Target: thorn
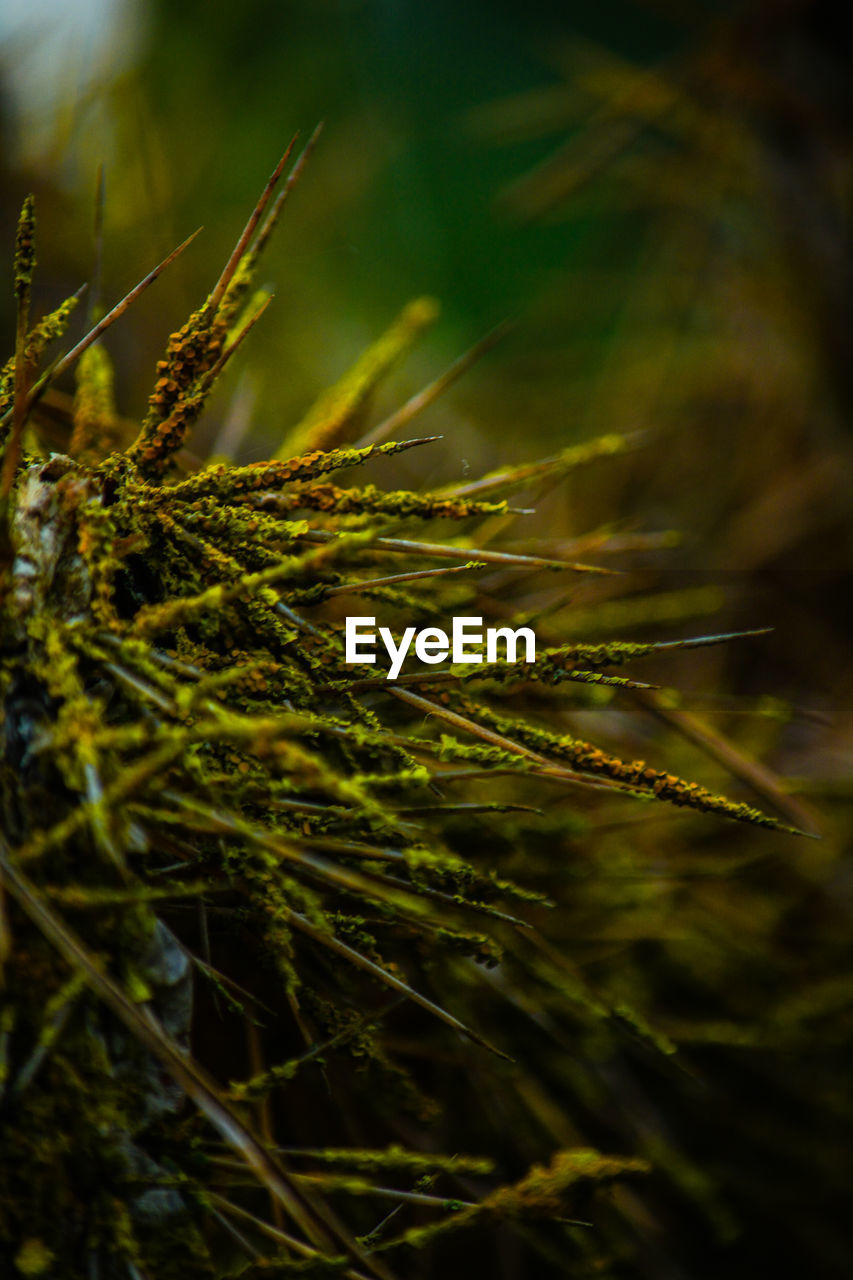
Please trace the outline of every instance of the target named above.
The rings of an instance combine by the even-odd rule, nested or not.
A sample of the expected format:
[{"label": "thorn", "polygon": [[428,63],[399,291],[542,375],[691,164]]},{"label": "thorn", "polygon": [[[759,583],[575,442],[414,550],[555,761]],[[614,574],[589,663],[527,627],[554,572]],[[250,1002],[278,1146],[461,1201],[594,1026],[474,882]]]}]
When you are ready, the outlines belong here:
[{"label": "thorn", "polygon": [[238,349],[264,313],[275,295],[270,292],[249,318],[231,343],[227,345],[220,355],[218,359],[205,378],[205,384],[210,385],[215,382],[219,375],[234,353]]},{"label": "thorn", "polygon": [[324,129],[324,122],[320,121],[317,125],[300,155],[297,159],[283,189],[278,196],[259,233],[253,251],[253,258],[257,258],[265,246],[277,222],[284,204],[301,177],[303,171]]},{"label": "thorn", "polygon": [[412,397],[396,411],[366,434],[357,443],[357,448],[377,443],[391,436],[437,399],[443,392],[504,337],[512,329],[512,322],[505,320],[494,328],[462,355],[441,375]]},{"label": "thorn", "polygon": [[162,272],[178,258],[204,228],[200,227],[177,247],[150,272],[103,317],[81,340],[44,375],[30,392],[25,405],[25,412],[29,412],[41,397],[51,383],[65,373],[88,348],[99,339],[102,335],[159,276]]},{"label": "thorn", "polygon": [[245,226],[225,267],[208,299],[207,307],[211,314],[217,310],[226,290],[239,266],[241,261],[247,250],[250,241],[293,150],[298,134],[292,139],[267,182],[262,193]]},{"label": "thorn", "polygon": [[680,640],[657,642],[655,646],[656,650],[702,647],[727,642],[731,640],[759,636],[771,633],[775,629],[772,627],[764,627],[688,638]]}]

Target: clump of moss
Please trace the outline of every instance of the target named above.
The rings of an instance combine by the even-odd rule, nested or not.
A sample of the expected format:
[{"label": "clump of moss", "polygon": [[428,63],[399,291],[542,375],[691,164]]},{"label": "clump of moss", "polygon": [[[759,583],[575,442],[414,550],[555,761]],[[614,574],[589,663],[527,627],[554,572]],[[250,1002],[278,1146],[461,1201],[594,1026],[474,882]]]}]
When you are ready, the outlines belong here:
[{"label": "clump of moss", "polygon": [[[389,1276],[409,1255],[465,1228],[552,1221],[568,1260],[589,1255],[577,1211],[595,1185],[646,1171],[643,1157],[589,1151],[579,1132],[557,1125],[567,1148],[525,1173],[525,1141],[499,1165],[424,1137],[429,1122],[441,1129],[444,1071],[465,1071],[496,1097],[509,1079],[535,1110],[536,1080],[512,1077],[513,1019],[487,1038],[478,1015],[496,984],[512,1009],[523,1008],[537,985],[598,1026],[621,1022],[661,1053],[671,1048],[626,1001],[608,1005],[531,927],[544,895],[525,883],[523,849],[538,863],[549,824],[529,811],[538,788],[624,793],[777,830],[779,820],[640,761],[628,762],[564,732],[556,699],[564,685],[627,693],[649,687],[611,670],[657,651],[656,644],[566,642],[557,634],[536,666],[438,669],[393,681],[344,663],[339,598],[378,601],[390,622],[493,609],[518,570],[538,579],[599,573],[549,549],[494,545],[517,486],[554,481],[577,466],[630,446],[619,436],[433,494],[336,483],[329,477],[431,442],[414,438],[352,445],[375,385],[433,314],[431,302],[414,305],[294,431],[273,461],[193,467],[183,448],[216,380],[266,304],[252,295],[252,270],[303,165],[299,160],[273,203],[289,151],[271,178],[212,294],[169,341],[139,433],[123,440],[102,336],[125,308],[125,299],[47,373],[38,374],[47,345],[65,330],[74,299],[33,327],[28,312],[35,222],[31,201],[22,212],[16,255],[17,344],[0,384],[2,447],[2,843],[3,1103],[0,1253],[4,1274],[115,1277],[322,1274]],[[39,402],[53,377],[75,365],[78,381],[67,453],[43,456],[34,420]],[[394,415],[397,430],[431,397],[423,394]],[[580,820],[558,816],[551,828],[572,833]],[[485,597],[483,571],[501,575]],[[525,687],[541,692],[532,714]]]}]

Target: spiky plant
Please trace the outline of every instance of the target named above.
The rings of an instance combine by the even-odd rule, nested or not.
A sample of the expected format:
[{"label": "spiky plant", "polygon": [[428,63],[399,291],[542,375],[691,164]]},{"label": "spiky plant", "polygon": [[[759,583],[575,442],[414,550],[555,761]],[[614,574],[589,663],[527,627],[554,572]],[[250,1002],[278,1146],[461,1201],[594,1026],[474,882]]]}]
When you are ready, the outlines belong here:
[{"label": "spiky plant", "polygon": [[[466,614],[533,621],[547,640],[554,595],[525,614],[505,603],[515,573],[529,585],[602,572],[544,544],[531,551],[493,543],[513,514],[508,493],[552,483],[577,466],[631,445],[618,435],[432,494],[338,484],[333,475],[430,441],[389,441],[449,379],[408,402],[366,445],[349,444],[375,384],[430,316],[430,304],[416,303],[289,437],[275,460],[247,465],[196,465],[182,450],[218,376],[266,304],[251,295],[252,272],[302,166],[300,160],[272,205],[290,149],[272,176],[211,295],[169,341],[139,434],[127,441],[113,403],[109,360],[98,340],[161,266],[46,372],[39,372],[46,348],[66,330],[75,298],[31,327],[34,213],[25,203],[16,245],[17,349],[2,372],[2,942],[0,1271],[4,1274],[115,1280],[340,1273],[351,1276],[411,1274],[411,1250],[442,1247],[446,1234],[545,1219],[557,1225],[529,1238],[543,1269],[590,1266],[602,1247],[581,1221],[590,1186],[646,1171],[643,1157],[590,1149],[581,1122],[552,1114],[555,1139],[545,1161],[524,1171],[536,1145],[507,1138],[519,1107],[549,1115],[536,1062],[528,1060],[525,1012],[541,1027],[625,1027],[658,1050],[670,1047],[628,1002],[608,1003],[540,933],[542,859],[560,857],[583,822],[589,793],[618,792],[778,830],[778,820],[641,761],[627,761],[565,733],[555,689],[564,684],[637,693],[649,687],[611,670],[670,646],[708,643],[718,637],[649,644],[572,642],[557,632],[535,663],[433,668],[388,681],[380,669],[343,663],[342,608],[369,599],[394,628]],[[44,456],[36,420],[49,384],[74,365],[78,382],[67,450]],[[497,1111],[460,1135],[441,1111],[462,1078]],[[529,802],[553,787],[578,802],[540,818]]]}]

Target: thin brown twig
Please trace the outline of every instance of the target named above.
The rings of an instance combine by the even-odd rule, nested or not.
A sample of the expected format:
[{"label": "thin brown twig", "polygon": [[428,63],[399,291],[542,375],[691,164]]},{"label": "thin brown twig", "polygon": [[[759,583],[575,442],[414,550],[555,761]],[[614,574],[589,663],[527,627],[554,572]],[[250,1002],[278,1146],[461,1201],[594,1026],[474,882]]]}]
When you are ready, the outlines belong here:
[{"label": "thin brown twig", "polygon": [[501,340],[511,328],[510,321],[503,321],[454,361],[445,372],[413,396],[398,409],[364,435],[357,443],[357,447],[378,443],[392,436],[397,431],[405,426],[440,396],[450,386]]},{"label": "thin brown twig", "polygon": [[[170,265],[179,257],[203,229],[199,228],[178,246],[150,272],[103,317],[73,348],[42,376],[26,397],[23,413],[28,414],[51,383],[61,377],[92,344],[97,341],[110,326],[123,315],[128,308],[159,276]],[[12,413],[11,408],[0,421],[1,426]]]},{"label": "thin brown twig", "polygon": [[250,241],[285,167],[295,145],[298,135],[294,135],[270,177],[241,234],[229,259],[207,301],[207,309],[212,314],[216,311],[247,250]]}]

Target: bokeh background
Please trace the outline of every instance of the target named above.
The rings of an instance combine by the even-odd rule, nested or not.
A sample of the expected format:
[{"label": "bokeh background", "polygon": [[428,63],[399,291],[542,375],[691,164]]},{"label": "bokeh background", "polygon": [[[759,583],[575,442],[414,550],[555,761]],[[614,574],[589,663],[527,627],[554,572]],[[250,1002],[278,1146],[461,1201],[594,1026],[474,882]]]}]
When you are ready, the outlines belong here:
[{"label": "bokeh background", "polygon": [[[841,1068],[850,1015],[851,600],[853,262],[850,243],[853,166],[853,95],[839,6],[818,0],[711,5],[688,0],[467,0],[250,0],[242,5],[130,0],[4,0],[0,10],[0,235],[10,260],[16,215],[26,191],[36,192],[40,231],[37,303],[44,311],[93,275],[96,174],[103,165],[106,187],[100,297],[110,304],[200,223],[205,233],[108,336],[123,414],[140,416],[165,337],[207,293],[266,177],[291,135],[325,121],[325,133],[264,264],[277,298],[213,402],[196,444],[201,453],[231,439],[240,461],[263,458],[413,295],[441,299],[441,320],[383,390],[377,420],[505,317],[514,322],[504,341],[420,420],[445,438],[428,463],[408,454],[396,476],[412,486],[452,480],[617,430],[642,433],[636,451],[586,470],[542,503],[528,535],[574,538],[596,529],[623,536],[625,578],[560,615],[569,634],[646,636],[769,625],[773,634],[653,672],[684,690],[679,707],[762,766],[824,836],[819,852],[771,853],[768,879],[749,883],[749,903],[774,902],[742,956],[713,934],[720,991],[743,981],[738,1015],[747,1021],[768,1001],[820,987],[832,1046],[813,1073],[807,1037],[752,1066],[712,1059],[736,1100],[719,1112],[717,1134],[696,1130],[692,1156],[726,1180],[720,1133],[763,1103],[762,1121],[733,1128],[729,1194],[737,1210],[705,1238],[688,1217],[681,1253],[649,1248],[644,1275],[714,1275],[723,1258],[734,1274],[783,1274],[792,1260],[819,1276],[845,1273],[843,1142],[852,1122]],[[683,742],[684,770],[736,793],[749,779]],[[735,883],[728,898],[710,896],[692,918],[748,930]],[[727,828],[701,835],[703,866],[735,851]],[[586,707],[576,721],[606,736],[637,732]],[[645,906],[619,943],[626,948],[660,926]],[[11,275],[0,315],[10,349],[13,331]],[[666,595],[666,608],[643,605],[649,587]],[[660,993],[650,1010],[679,1021]]]},{"label": "bokeh background", "polygon": [[835,5],[797,2],[737,5],[606,0],[605,4],[346,0],[217,6],[92,0],[79,4],[5,2],[0,19],[2,112],[2,234],[9,245],[21,197],[34,188],[42,222],[40,300],[45,307],[94,273],[93,214],[98,167],[107,175],[101,298],[109,303],[199,223],[206,229],[185,260],[144,299],[111,344],[125,414],[140,414],[164,336],[204,296],[267,174],[292,133],[326,120],[324,137],[265,267],[279,295],[200,433],[199,448],[210,448],[233,418],[248,426],[242,456],[263,456],[413,295],[432,294],[442,302],[442,322],[388,389],[386,408],[433,376],[493,325],[510,316],[516,326],[498,350],[423,421],[449,437],[441,466],[446,477],[616,430],[645,430],[649,445],[627,465],[601,470],[548,517],[574,533],[607,520],[681,531],[670,569],[757,576],[805,630],[792,649],[809,655],[809,694],[836,703],[839,650],[820,662],[807,629],[821,611],[824,646],[839,644],[847,610],[844,576],[850,561],[851,270],[849,244],[851,90]]}]

